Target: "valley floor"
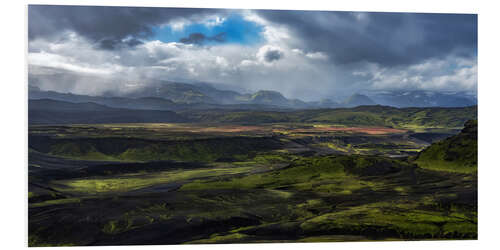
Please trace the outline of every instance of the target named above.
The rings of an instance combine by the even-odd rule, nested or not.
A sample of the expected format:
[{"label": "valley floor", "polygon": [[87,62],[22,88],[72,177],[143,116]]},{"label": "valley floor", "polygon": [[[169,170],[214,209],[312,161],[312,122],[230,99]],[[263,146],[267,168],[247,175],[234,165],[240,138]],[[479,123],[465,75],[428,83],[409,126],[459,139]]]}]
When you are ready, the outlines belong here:
[{"label": "valley floor", "polygon": [[419,152],[434,142],[459,133],[456,128],[399,129],[378,127],[349,127],[315,123],[275,123],[266,125],[210,124],[122,124],[29,126],[29,246],[83,245],[125,245],[284,242],[360,241],[387,240],[477,239],[477,171],[439,171],[421,167],[414,161]]}]

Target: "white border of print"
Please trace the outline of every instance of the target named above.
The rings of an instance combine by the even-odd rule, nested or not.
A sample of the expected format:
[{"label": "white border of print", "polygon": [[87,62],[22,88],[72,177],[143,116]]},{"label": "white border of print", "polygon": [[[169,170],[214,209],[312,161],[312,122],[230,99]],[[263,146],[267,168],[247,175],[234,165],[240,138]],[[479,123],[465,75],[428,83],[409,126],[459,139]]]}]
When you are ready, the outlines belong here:
[{"label": "white border of print", "polygon": [[[494,1],[476,1],[442,0],[400,1],[384,0],[372,1],[368,0],[330,1],[310,0],[306,1],[267,1],[257,0],[241,2],[225,0],[198,1],[190,0],[119,0],[113,1],[77,0],[25,1],[2,3],[1,27],[2,39],[1,47],[2,55],[1,65],[2,73],[0,107],[2,107],[1,152],[2,159],[0,181],[1,212],[0,243],[4,249],[19,249],[27,246],[27,121],[27,78],[26,69],[27,37],[26,26],[27,4],[101,5],[126,6],[181,7],[260,9],[342,10],[347,11],[416,12],[443,13],[479,13],[479,85],[479,241],[425,241],[401,242],[328,243],[252,244],[205,245],[173,246],[130,246],[125,248],[134,249],[207,249],[268,249],[276,248],[291,249],[313,248],[318,249],[416,249],[482,249],[489,249],[498,244],[496,234],[499,217],[496,211],[499,203],[496,193],[500,167],[496,165],[498,158],[494,158],[500,140],[495,126],[500,121],[497,108],[500,103],[498,81],[499,36],[497,27],[499,11]],[[107,247],[104,249],[120,249],[124,247]],[[56,249],[69,249],[65,247]]]}]

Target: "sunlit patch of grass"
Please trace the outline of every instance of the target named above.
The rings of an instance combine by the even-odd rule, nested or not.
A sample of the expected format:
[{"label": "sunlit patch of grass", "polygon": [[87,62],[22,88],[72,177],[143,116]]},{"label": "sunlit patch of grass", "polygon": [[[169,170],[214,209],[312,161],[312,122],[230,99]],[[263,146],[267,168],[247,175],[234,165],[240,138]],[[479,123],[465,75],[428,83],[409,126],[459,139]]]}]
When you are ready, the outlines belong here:
[{"label": "sunlit patch of grass", "polygon": [[254,162],[259,163],[269,164],[284,163],[289,163],[291,160],[299,158],[298,157],[281,153],[282,154],[260,154],[256,155],[253,159],[250,159]]},{"label": "sunlit patch of grass", "polygon": [[400,193],[405,194],[408,192],[408,188],[407,187],[397,186],[399,187],[395,187],[394,190]]},{"label": "sunlit patch of grass", "polygon": [[317,236],[305,237],[297,240],[297,242],[312,242],[310,243],[319,242],[352,242],[367,241],[371,241],[370,239],[364,236],[354,235],[324,235],[320,236]]},{"label": "sunlit patch of grass", "polygon": [[108,221],[104,226],[102,230],[104,233],[111,234],[115,234],[141,227],[148,225],[156,221],[161,221],[168,220],[172,216],[173,212],[165,203],[160,204],[155,204],[150,206],[144,207],[129,211],[123,214],[120,218]]},{"label": "sunlit patch of grass", "polygon": [[67,192],[83,193],[94,194],[110,192],[124,192],[148,187],[153,185],[197,178],[222,175],[242,173],[250,171],[251,167],[236,167],[234,168],[217,168],[205,169],[183,170],[165,171],[152,174],[125,174],[108,178],[80,179],[74,179],[58,181],[53,182],[55,188]]},{"label": "sunlit patch of grass", "polygon": [[77,246],[78,244],[66,242],[52,243],[46,242],[36,235],[30,234],[28,237],[28,246],[31,247],[50,247],[69,246]]},{"label": "sunlit patch of grass", "polygon": [[[437,211],[420,210],[416,208],[417,203],[393,203],[380,202],[354,207],[350,207],[342,211],[327,213],[310,219],[301,224],[301,228],[307,232],[339,230],[347,233],[352,232],[358,232],[372,228],[374,230],[384,232],[396,232],[401,238],[440,238],[448,235],[465,236],[477,235],[477,227],[474,231],[474,224],[469,221],[469,218],[462,218],[448,215],[445,213]],[[440,230],[443,224],[444,233]]]},{"label": "sunlit patch of grass", "polygon": [[72,159],[84,160],[105,161],[125,161],[122,159],[120,159],[111,155],[107,155],[102,153],[98,151],[91,145],[78,145],[77,143],[69,142],[65,142],[57,145],[53,145],[49,154]]},{"label": "sunlit patch of grass", "polygon": [[241,241],[246,239],[250,237],[249,236],[245,234],[239,233],[230,233],[232,234],[221,235],[215,234],[210,237],[211,238],[197,240],[188,242],[185,244],[202,244],[221,243],[229,243]]},{"label": "sunlit patch of grass", "polygon": [[273,182],[272,178],[267,175],[257,174],[253,175],[240,178],[235,178],[228,180],[214,180],[208,181],[196,180],[189,183],[185,184],[181,187],[181,190],[194,190],[217,189],[253,189]]},{"label": "sunlit patch of grass", "polygon": [[302,203],[300,203],[296,205],[288,205],[288,209],[290,213],[290,217],[294,220],[304,220],[308,218],[311,218],[317,215],[313,211],[317,210],[318,209],[329,209],[329,204],[325,203],[323,200],[319,199],[309,199]]},{"label": "sunlit patch of grass", "polygon": [[453,237],[466,237],[477,236],[478,227],[477,223],[465,222],[449,222],[443,225],[443,233],[448,236]]},{"label": "sunlit patch of grass", "polygon": [[334,150],[347,153],[347,152],[351,151],[349,149],[333,143],[321,143],[318,145],[322,146],[327,147]]},{"label": "sunlit patch of grass", "polygon": [[329,183],[312,185],[311,188],[302,188],[305,190],[309,190],[314,191],[318,193],[337,194],[347,195],[353,193],[351,192],[364,188],[372,189],[377,185],[374,183],[366,181],[362,181],[352,176],[347,175],[342,178],[337,178],[339,179],[329,181]]},{"label": "sunlit patch of grass", "polygon": [[59,205],[73,203],[77,203],[81,202],[81,199],[77,198],[66,198],[62,199],[48,200],[42,202],[34,203],[30,204],[29,207],[41,207],[55,205]]},{"label": "sunlit patch of grass", "polygon": [[290,192],[279,190],[268,189],[267,191],[281,198],[286,199],[290,198],[293,194],[294,193]]},{"label": "sunlit patch of grass", "polygon": [[464,166],[456,163],[457,162],[448,162],[441,160],[426,160],[420,159],[415,162],[417,163],[419,167],[426,169],[449,172],[463,173],[472,174],[477,172],[477,166],[476,168],[468,166]]},{"label": "sunlit patch of grass", "polygon": [[292,167],[264,173],[229,179],[205,180],[196,180],[182,186],[181,190],[232,189],[254,189],[258,188],[273,189],[284,187],[293,188],[297,190],[308,191],[312,191],[320,193],[324,193],[351,194],[353,191],[365,188],[375,189],[377,185],[371,182],[359,180],[355,175],[347,174],[344,170],[345,164],[356,164],[356,168],[363,169],[375,164],[372,159],[362,160],[357,159],[352,163],[350,158],[340,157],[313,157],[311,158],[297,158]]}]

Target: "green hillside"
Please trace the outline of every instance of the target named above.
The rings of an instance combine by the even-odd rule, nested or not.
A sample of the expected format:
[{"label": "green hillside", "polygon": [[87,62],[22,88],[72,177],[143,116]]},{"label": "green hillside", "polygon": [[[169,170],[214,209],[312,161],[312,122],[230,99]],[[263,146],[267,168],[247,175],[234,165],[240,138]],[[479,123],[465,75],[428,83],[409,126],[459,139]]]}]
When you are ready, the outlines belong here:
[{"label": "green hillside", "polygon": [[303,110],[286,112],[270,111],[231,111],[211,110],[195,111],[189,110],[182,114],[192,119],[200,122],[221,123],[243,123],[254,124],[284,122],[317,122],[351,126],[384,126],[413,129],[426,128],[461,128],[466,120],[477,119],[477,106],[457,108],[398,108],[376,105],[374,106],[362,106],[354,108],[320,109]]},{"label": "green hillside", "polygon": [[417,158],[416,161],[420,167],[430,169],[466,173],[473,173],[477,171],[478,148],[477,141],[477,120],[470,120],[465,123],[464,129],[457,135],[448,138],[442,141],[433,144],[421,152]]},{"label": "green hillside", "polygon": [[57,139],[44,136],[30,136],[29,139],[30,148],[39,152],[55,156],[81,160],[114,161],[137,161],[144,162],[149,161],[172,160],[180,160],[198,162],[208,161],[209,162],[236,157],[246,157],[254,152],[276,149],[280,146],[280,142],[273,138],[269,137],[258,137],[252,138],[240,137],[236,137],[190,140],[180,141],[170,141],[150,140],[134,138],[115,138],[111,137],[93,138],[81,138]]}]

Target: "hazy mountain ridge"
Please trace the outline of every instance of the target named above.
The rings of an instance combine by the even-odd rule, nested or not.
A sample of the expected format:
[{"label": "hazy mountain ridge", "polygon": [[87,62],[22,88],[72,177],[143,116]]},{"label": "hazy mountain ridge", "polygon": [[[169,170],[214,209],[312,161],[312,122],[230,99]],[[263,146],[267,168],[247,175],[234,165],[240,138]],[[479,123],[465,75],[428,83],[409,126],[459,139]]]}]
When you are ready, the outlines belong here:
[{"label": "hazy mountain ridge", "polygon": [[441,92],[418,90],[412,90],[410,91],[390,91],[368,94],[375,102],[382,105],[398,107],[455,107],[472,106],[477,104],[477,98],[460,92]]},{"label": "hazy mountain ridge", "polygon": [[51,99],[72,102],[92,102],[117,108],[164,110],[174,110],[196,108],[206,105],[216,108],[229,108],[224,105],[243,105],[235,108],[243,108],[258,109],[258,106],[250,107],[245,105],[260,105],[260,108],[269,109],[283,108],[288,109],[305,109],[351,107],[370,105],[378,105],[398,107],[461,107],[477,105],[476,97],[468,96],[463,93],[443,93],[417,90],[409,91],[397,91],[375,92],[363,94],[356,93],[339,103],[326,98],[319,101],[304,102],[298,99],[289,99],[277,91],[267,90],[262,90],[249,94],[242,94],[232,90],[221,90],[209,84],[195,84],[160,81],[150,85],[131,90],[120,96],[111,96],[107,94],[99,96],[80,95],[69,93],[61,93],[53,91],[43,91],[35,85],[29,85],[29,99]]},{"label": "hazy mountain ridge", "polygon": [[187,122],[220,123],[255,124],[287,122],[324,123],[344,125],[398,127],[414,126],[443,127],[461,127],[466,120],[477,119],[477,106],[456,108],[442,108],[438,107],[418,108],[398,108],[378,105],[349,108],[323,109],[288,110],[269,110],[257,109],[253,110],[237,109],[219,109],[215,108],[209,109],[187,109],[175,111],[149,110],[142,110],[115,108],[89,102],[75,103],[45,99],[29,100],[29,124],[38,124],[99,123],[137,123],[160,122]]},{"label": "hazy mountain ridge", "polygon": [[177,103],[167,99],[159,97],[140,97],[136,98],[128,97],[114,97],[98,96],[78,95],[70,93],[62,93],[51,91],[40,91],[35,88],[30,88],[29,95],[29,100],[36,100],[47,99],[75,103],[85,103],[90,102],[108,106],[114,108],[118,108],[144,110],[168,110],[172,111],[190,109],[227,109],[250,110],[286,110],[291,108],[262,104],[256,104],[249,102],[244,102],[236,104],[201,103]]},{"label": "hazy mountain ridge", "polygon": [[189,119],[172,111],[150,110],[123,109],[110,107],[90,102],[82,103],[76,103],[61,101],[46,99],[40,99],[38,100],[29,100],[28,109],[29,124],[78,124],[101,123],[145,123],[168,122],[188,122]]},{"label": "hazy mountain ridge", "polygon": [[348,107],[352,107],[368,105],[374,105],[378,104],[376,103],[371,99],[368,96],[356,93],[357,94],[354,94],[343,102],[343,106]]}]

